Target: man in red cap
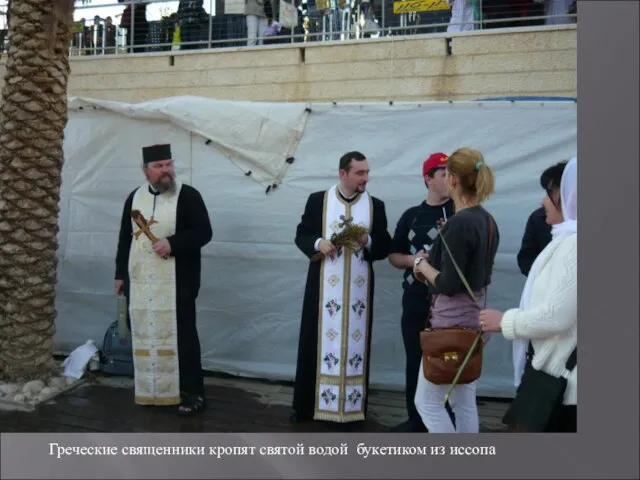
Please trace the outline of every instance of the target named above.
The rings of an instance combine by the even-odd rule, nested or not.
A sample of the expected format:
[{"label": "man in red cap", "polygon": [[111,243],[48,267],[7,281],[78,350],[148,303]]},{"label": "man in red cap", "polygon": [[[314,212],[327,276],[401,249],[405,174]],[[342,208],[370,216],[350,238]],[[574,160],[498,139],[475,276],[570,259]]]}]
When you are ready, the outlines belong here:
[{"label": "man in red cap", "polygon": [[393,430],[408,432],[424,432],[426,429],[415,407],[414,399],[422,354],[419,339],[420,331],[427,327],[426,323],[430,306],[428,285],[415,279],[413,275],[413,267],[416,257],[425,255],[436,237],[438,225],[454,214],[454,205],[449,196],[445,180],[445,169],[449,157],[443,153],[434,153],[423,163],[422,176],[428,191],[426,199],[419,204],[406,210],[398,221],[390,249],[389,260],[393,266],[404,271],[402,285],[404,290],[402,302],[403,311],[401,321],[401,325],[406,357],[406,403],[409,420],[397,426]]}]

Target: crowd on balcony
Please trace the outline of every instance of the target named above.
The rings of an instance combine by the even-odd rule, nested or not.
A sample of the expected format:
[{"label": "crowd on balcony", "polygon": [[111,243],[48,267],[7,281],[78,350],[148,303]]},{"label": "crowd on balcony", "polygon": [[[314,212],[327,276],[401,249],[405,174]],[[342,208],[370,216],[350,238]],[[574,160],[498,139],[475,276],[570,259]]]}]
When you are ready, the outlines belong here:
[{"label": "crowd on balcony", "polygon": [[[83,18],[71,26],[73,34],[71,45],[72,54],[88,55],[180,49],[191,49],[276,43],[335,40],[400,35],[406,35],[486,29],[572,23],[576,21],[577,0],[435,0],[424,4],[439,5],[439,9],[419,12],[398,12],[403,0],[281,0],[239,0],[245,4],[242,13],[228,13],[212,16],[205,10],[203,0],[180,0],[176,11],[164,16],[158,21],[148,21],[147,10],[150,1],[140,0],[136,3],[124,4],[131,0],[117,0],[125,5],[117,23],[110,15],[103,19],[96,15],[91,21]],[[2,45],[6,36],[6,30],[0,30]],[[228,0],[218,0],[217,6],[223,6]]]}]

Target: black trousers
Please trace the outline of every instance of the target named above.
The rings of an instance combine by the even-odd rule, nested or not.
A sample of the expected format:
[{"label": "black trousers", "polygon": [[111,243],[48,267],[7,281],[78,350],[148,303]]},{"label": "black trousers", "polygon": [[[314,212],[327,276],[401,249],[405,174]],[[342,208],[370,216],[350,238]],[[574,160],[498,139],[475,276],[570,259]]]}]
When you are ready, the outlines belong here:
[{"label": "black trousers", "polygon": [[204,396],[204,379],[201,361],[201,347],[198,333],[196,325],[196,304],[195,299],[179,299],[177,306],[177,334],[179,358],[180,388],[182,392]]},{"label": "black trousers", "polygon": [[427,298],[423,295],[417,295],[409,290],[405,290],[402,300],[402,308],[401,327],[406,359],[405,370],[405,384],[406,406],[409,419],[412,423],[418,426],[422,425],[422,421],[415,406],[414,400],[417,386],[418,375],[420,372],[420,365],[422,357],[422,352],[420,344],[420,331],[426,327],[426,323],[429,311],[429,304]]},{"label": "black trousers", "polygon": [[[180,32],[181,38],[181,43],[192,42],[197,42],[202,40],[202,34],[201,36],[202,29],[200,23],[187,23],[183,25],[182,24]],[[181,45],[179,49],[183,50],[207,48],[207,44],[199,44]]]}]

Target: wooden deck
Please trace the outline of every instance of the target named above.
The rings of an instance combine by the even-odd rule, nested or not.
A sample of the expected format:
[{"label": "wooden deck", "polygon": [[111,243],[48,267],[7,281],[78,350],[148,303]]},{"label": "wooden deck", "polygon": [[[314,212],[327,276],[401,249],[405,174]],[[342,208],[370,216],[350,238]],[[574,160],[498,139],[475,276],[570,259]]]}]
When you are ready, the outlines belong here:
[{"label": "wooden deck", "polygon": [[[210,376],[205,379],[209,408],[204,414],[194,417],[178,417],[173,409],[141,407],[134,404],[132,397],[132,380],[124,378],[94,376],[85,384],[41,406],[34,412],[0,411],[0,432],[127,432],[253,432],[258,433],[281,432],[317,432],[328,431],[328,427],[314,422],[305,424],[293,424],[289,422],[292,387],[278,383],[232,377]],[[370,418],[353,431],[368,432],[388,432],[391,427],[405,420],[404,394],[399,392],[374,391],[370,398]],[[507,431],[500,421],[509,403],[478,399],[482,432]]]}]

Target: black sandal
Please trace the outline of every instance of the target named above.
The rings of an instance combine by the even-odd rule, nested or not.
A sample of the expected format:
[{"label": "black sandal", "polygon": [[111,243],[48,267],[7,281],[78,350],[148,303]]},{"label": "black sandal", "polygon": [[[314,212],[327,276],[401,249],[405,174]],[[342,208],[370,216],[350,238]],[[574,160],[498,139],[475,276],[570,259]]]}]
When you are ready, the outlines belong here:
[{"label": "black sandal", "polygon": [[206,400],[203,396],[186,394],[181,394],[182,402],[179,407],[178,410],[179,415],[184,416],[188,416],[195,415],[202,412],[206,409]]}]

